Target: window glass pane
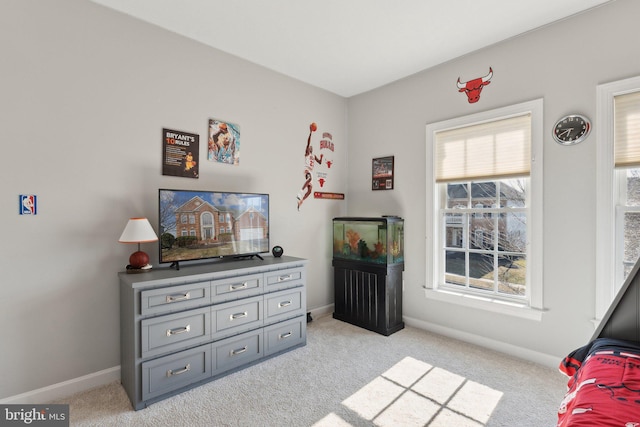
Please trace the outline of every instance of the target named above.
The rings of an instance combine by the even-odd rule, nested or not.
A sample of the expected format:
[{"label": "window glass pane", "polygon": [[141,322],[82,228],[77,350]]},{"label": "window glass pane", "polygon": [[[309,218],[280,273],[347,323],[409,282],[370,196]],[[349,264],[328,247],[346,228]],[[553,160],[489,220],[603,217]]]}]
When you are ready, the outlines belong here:
[{"label": "window glass pane", "polygon": [[637,210],[640,205],[640,168],[631,168],[621,171],[624,173],[616,175],[621,179],[625,180],[624,185],[625,191],[618,203],[623,211],[623,224],[621,224],[623,236],[623,246],[622,261],[617,261],[622,263],[622,270],[623,280],[629,274],[640,254],[640,212]]},{"label": "window glass pane", "polygon": [[469,258],[469,264],[470,286],[471,288],[483,290],[492,291],[494,287],[494,257],[492,254],[482,253],[470,253]]},{"label": "window glass pane", "polygon": [[449,284],[466,286],[466,257],[464,252],[450,251],[445,251],[445,282]]},{"label": "window glass pane", "polygon": [[466,214],[450,213],[445,214],[446,238],[445,246],[451,248],[460,248],[464,247],[463,243],[464,230],[463,230]]},{"label": "window glass pane", "polygon": [[489,208],[497,206],[496,181],[473,183],[471,185],[472,190],[471,205],[474,208]]},{"label": "window glass pane", "polygon": [[500,190],[500,207],[526,207],[526,198],[525,179],[510,179],[501,181]]},{"label": "window glass pane", "polygon": [[632,168],[626,170],[626,206],[640,206],[640,168]]},{"label": "window glass pane", "polygon": [[625,278],[637,259],[640,252],[640,212],[627,212],[624,216],[624,252],[625,274]]},{"label": "window glass pane", "polygon": [[499,280],[498,292],[511,295],[525,296],[526,287],[526,257],[522,255],[515,256],[511,255],[499,255],[499,261],[498,282]]},{"label": "window glass pane", "polygon": [[501,213],[498,223],[499,233],[499,244],[498,250],[501,251],[517,253],[526,253],[526,247],[527,238],[526,231],[526,214],[522,213],[514,213],[508,212],[506,213]]},{"label": "window glass pane", "polygon": [[447,201],[446,208],[464,208],[468,207],[469,202],[468,187],[468,183],[458,183],[454,184],[447,184]]},{"label": "window glass pane", "polygon": [[493,221],[489,218],[481,217],[483,218],[476,218],[474,214],[471,227],[472,227],[471,246],[472,249],[489,250],[493,250],[494,244]]}]

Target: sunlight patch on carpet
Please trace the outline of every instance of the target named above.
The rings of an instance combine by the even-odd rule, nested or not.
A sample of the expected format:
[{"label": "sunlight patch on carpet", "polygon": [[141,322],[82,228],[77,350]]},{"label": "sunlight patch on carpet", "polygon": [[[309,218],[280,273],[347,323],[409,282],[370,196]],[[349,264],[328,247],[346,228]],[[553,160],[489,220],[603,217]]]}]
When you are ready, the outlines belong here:
[{"label": "sunlight patch on carpet", "polygon": [[364,419],[371,420],[376,416],[382,412],[406,390],[406,389],[382,377],[377,377],[371,382],[352,395],[342,402],[345,406],[353,410]]},{"label": "sunlight patch on carpet", "polygon": [[313,427],[353,427],[349,423],[344,420],[334,413],[330,413],[330,414],[326,416],[322,419],[311,426]]},{"label": "sunlight patch on carpet", "polygon": [[433,400],[442,405],[446,403],[456,391],[461,386],[465,380],[465,378],[440,368],[436,367],[421,378],[417,383],[413,385],[412,389],[417,392]]},{"label": "sunlight patch on carpet", "polygon": [[[499,391],[479,383],[468,380],[461,376],[410,357],[406,357],[384,373],[344,400],[342,404],[362,418],[382,427],[402,425],[404,427],[418,426],[441,427],[480,427],[485,426],[503,394]],[[332,413],[317,423],[316,427],[333,425],[348,426],[349,424],[337,415]]]},{"label": "sunlight patch on carpet", "polygon": [[434,367],[427,363],[411,358],[406,358],[395,365],[384,373],[383,372],[382,376],[395,382],[404,387],[409,387]]},{"label": "sunlight patch on carpet", "polygon": [[503,393],[478,383],[471,381],[467,381],[458,392],[453,397],[447,406],[454,411],[467,415],[471,418],[486,424],[489,419],[493,410],[497,405]]}]

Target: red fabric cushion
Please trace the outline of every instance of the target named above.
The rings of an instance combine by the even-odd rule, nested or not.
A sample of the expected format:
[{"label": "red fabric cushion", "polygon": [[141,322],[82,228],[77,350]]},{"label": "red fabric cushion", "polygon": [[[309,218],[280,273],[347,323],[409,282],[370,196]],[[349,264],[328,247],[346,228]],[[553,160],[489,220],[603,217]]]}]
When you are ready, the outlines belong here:
[{"label": "red fabric cushion", "polygon": [[[608,426],[617,427],[640,427],[640,357],[623,353],[615,354],[611,351],[602,351],[592,355],[581,365],[573,361],[565,359],[561,365],[561,370],[575,373],[568,382],[569,389],[558,411],[558,422],[557,427],[604,427]],[[563,364],[572,368],[562,369]]]}]

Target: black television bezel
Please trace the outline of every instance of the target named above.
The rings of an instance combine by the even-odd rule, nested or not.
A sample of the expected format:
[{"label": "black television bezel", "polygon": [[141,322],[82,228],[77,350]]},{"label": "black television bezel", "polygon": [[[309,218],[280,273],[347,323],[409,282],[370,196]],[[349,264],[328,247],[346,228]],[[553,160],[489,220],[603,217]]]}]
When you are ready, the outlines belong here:
[{"label": "black television bezel", "polygon": [[[178,268],[181,263],[197,263],[197,262],[233,259],[243,259],[255,257],[263,258],[259,255],[269,253],[270,249],[270,197],[269,193],[246,192],[236,191],[212,190],[198,190],[159,188],[158,193],[158,256],[159,264],[164,265],[169,264]],[[266,217],[266,245],[262,250],[256,251],[240,251],[230,254],[226,254],[211,256],[200,256],[183,259],[164,259],[162,249],[162,237],[163,233],[162,216],[162,202],[161,200],[163,192],[187,193],[195,195],[217,194],[229,196],[230,195],[255,196],[266,197],[267,202]],[[185,201],[191,199],[189,196]]]}]

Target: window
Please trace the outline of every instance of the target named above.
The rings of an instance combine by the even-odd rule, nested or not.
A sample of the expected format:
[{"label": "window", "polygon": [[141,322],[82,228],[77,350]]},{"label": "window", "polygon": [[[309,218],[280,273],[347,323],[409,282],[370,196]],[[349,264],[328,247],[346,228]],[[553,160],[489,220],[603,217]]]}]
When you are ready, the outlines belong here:
[{"label": "window", "polygon": [[598,128],[597,198],[596,271],[596,306],[595,319],[601,319],[636,261],[640,252],[638,245],[640,234],[640,77],[600,85],[597,89],[597,114],[600,124]]},{"label": "window", "polygon": [[[444,289],[460,290],[525,302],[527,259],[526,251],[527,235],[527,220],[526,194],[527,178],[440,184],[440,191],[446,191],[444,195],[444,206],[440,209],[439,217],[444,227],[442,234],[444,242],[441,252],[444,262],[444,277],[440,277],[439,286]],[[473,203],[481,198],[491,204]]]},{"label": "window", "polygon": [[204,240],[214,239],[214,221],[213,214],[209,212],[203,212],[200,218],[201,222],[201,229],[202,229],[201,233]]},{"label": "window", "polygon": [[542,99],[526,103],[427,125],[427,194],[427,227],[434,239],[427,239],[427,296],[463,304],[473,301],[474,306],[491,310],[506,311],[506,307],[516,308],[508,311],[539,320],[539,313],[522,314],[522,308],[543,309],[542,283]]}]

